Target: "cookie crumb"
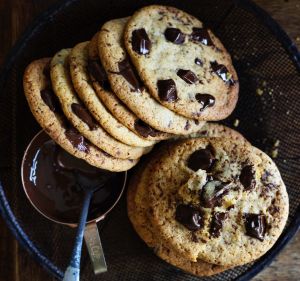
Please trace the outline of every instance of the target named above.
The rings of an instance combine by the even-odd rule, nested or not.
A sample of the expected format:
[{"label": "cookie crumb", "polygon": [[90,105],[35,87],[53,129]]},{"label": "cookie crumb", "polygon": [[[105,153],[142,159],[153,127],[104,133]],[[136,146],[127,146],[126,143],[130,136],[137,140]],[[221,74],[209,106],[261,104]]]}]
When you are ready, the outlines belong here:
[{"label": "cookie crumb", "polygon": [[264,93],[262,89],[258,88],[256,90],[256,94],[260,96],[264,94],[262,93]]},{"label": "cookie crumb", "polygon": [[290,110],[287,110],[286,113],[286,115],[289,115],[290,114]]},{"label": "cookie crumb", "polygon": [[234,128],[235,127],[238,127],[240,122],[239,119],[235,119],[233,123]]},{"label": "cookie crumb", "polygon": [[272,150],[271,153],[271,157],[273,158],[277,158],[278,154],[278,149],[276,148]]},{"label": "cookie crumb", "polygon": [[279,146],[280,142],[281,141],[277,139],[276,141],[275,139],[274,146],[275,148]]}]

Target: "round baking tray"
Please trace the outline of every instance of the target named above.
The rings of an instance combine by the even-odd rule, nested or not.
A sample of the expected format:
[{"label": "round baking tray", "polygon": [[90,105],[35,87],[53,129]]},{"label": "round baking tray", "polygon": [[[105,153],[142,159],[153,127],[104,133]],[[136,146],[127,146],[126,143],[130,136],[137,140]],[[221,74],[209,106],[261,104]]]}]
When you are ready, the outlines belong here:
[{"label": "round baking tray", "polygon": [[[3,67],[0,79],[0,207],[1,213],[7,224],[21,245],[52,275],[58,279],[62,278],[63,270],[67,264],[75,231],[66,227],[52,224],[37,214],[27,201],[21,187],[20,174],[20,166],[22,155],[27,144],[39,129],[27,106],[22,87],[22,76],[26,65],[36,58],[51,56],[61,48],[72,47],[78,42],[90,39],[105,21],[115,18],[128,16],[140,7],[154,3],[176,6],[198,17],[218,35],[232,56],[240,81],[240,97],[236,110],[224,123],[231,126],[236,118],[240,121],[238,128],[254,145],[269,153],[275,141],[280,140],[279,153],[275,161],[287,186],[290,200],[290,214],[286,228],[273,248],[256,262],[235,268],[212,277],[201,278],[190,275],[169,265],[157,258],[135,234],[126,215],[126,203],[124,197],[102,227],[101,234],[109,268],[109,272],[97,277],[93,276],[91,267],[85,248],[82,260],[82,280],[237,280],[249,280],[269,264],[295,234],[300,226],[300,149],[298,142],[300,135],[300,100],[298,96],[300,84],[300,54],[292,41],[275,21],[263,10],[249,0],[190,0],[187,6],[187,1],[150,1],[116,0],[103,1],[87,0],[67,0],[58,3],[39,16],[14,46]],[[264,91],[262,96],[255,94]]]}]

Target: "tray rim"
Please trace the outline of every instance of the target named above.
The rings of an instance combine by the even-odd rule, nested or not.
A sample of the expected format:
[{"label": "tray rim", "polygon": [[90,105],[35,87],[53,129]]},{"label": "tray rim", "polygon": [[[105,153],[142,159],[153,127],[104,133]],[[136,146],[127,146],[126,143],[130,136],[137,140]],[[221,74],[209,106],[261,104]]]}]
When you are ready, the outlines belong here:
[{"label": "tray rim", "polygon": [[[63,278],[63,272],[38,249],[23,230],[19,224],[11,209],[7,199],[0,178],[0,212],[10,230],[22,247],[26,249],[29,254],[44,268],[53,276],[59,280]],[[21,35],[9,52],[0,70],[0,90],[4,87],[7,75],[22,48],[36,30],[42,27],[45,23],[62,10],[80,0],[61,0],[52,5],[34,19]],[[279,24],[271,17],[269,13],[250,0],[232,0],[233,4],[240,6],[249,11],[268,28],[284,48],[300,74],[300,53],[295,44]],[[245,272],[234,280],[238,281],[245,281],[251,279],[269,265],[274,259],[294,236],[300,228],[300,204],[297,208],[295,215],[290,224],[284,231],[273,247],[263,256],[258,260]]]}]

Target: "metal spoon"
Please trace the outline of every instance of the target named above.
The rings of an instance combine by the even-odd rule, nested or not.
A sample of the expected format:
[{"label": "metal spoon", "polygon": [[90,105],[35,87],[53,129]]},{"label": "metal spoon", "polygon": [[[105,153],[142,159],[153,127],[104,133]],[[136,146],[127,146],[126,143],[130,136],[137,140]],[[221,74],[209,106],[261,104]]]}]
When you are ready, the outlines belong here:
[{"label": "metal spoon", "polygon": [[[80,264],[83,240],[85,227],[88,215],[89,208],[92,196],[93,196],[94,192],[103,186],[111,176],[110,173],[99,185],[91,187],[85,183],[85,177],[79,177],[77,173],[74,173],[75,177],[77,181],[81,187],[85,192],[85,194],[81,213],[77,228],[77,232],[73,249],[71,255],[69,265],[65,271],[63,281],[80,281]],[[107,270],[106,262],[104,256],[101,264],[102,272],[106,272]]]}]

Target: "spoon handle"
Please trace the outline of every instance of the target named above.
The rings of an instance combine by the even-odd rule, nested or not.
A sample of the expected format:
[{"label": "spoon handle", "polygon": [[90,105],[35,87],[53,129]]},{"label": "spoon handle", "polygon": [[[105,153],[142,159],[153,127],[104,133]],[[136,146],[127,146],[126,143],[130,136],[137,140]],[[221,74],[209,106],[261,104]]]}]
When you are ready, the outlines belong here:
[{"label": "spoon handle", "polygon": [[64,276],[63,281],[79,281],[80,277],[80,263],[82,246],[85,226],[86,224],[89,208],[90,202],[93,194],[93,190],[88,190],[85,195],[81,214],[77,229],[77,232],[74,247],[71,256],[69,265],[65,272]]},{"label": "spoon handle", "polygon": [[84,237],[89,254],[91,260],[95,275],[102,273],[107,271],[107,267],[103,250],[97,226],[97,223],[94,221],[86,225],[84,236]]}]

